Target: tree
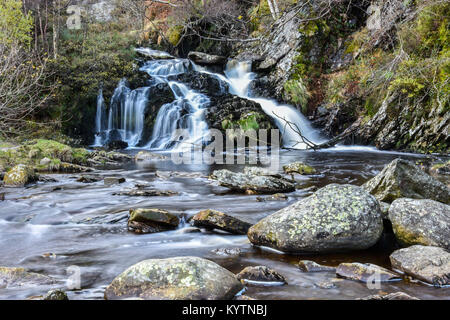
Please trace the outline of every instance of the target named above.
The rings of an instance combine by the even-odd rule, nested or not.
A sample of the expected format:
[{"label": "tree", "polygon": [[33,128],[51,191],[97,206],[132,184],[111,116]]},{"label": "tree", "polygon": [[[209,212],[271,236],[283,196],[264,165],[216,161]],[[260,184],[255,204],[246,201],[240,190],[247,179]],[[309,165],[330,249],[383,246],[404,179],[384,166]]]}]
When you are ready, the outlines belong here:
[{"label": "tree", "polygon": [[31,33],[33,26],[33,18],[30,13],[24,14],[22,10],[22,2],[17,0],[0,0],[0,45],[11,45],[15,43],[29,45],[32,39]]}]

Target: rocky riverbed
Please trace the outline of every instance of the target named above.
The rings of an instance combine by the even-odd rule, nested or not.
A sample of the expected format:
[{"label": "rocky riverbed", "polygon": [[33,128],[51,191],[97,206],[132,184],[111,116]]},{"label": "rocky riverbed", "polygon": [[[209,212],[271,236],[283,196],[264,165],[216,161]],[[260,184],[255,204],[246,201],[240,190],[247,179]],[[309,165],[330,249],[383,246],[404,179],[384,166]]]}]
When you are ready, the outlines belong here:
[{"label": "rocky riverbed", "polygon": [[[448,175],[421,176],[424,171],[435,173],[436,169],[430,170],[432,164],[445,163],[449,159],[378,151],[368,148],[353,147],[316,151],[281,151],[280,174],[267,174],[262,170],[239,166],[175,165],[166,157],[140,153],[136,161],[129,161],[106,170],[92,167],[89,173],[52,173],[24,187],[1,188],[4,200],[0,202],[0,246],[1,266],[25,269],[0,269],[0,297],[6,299],[22,299],[45,296],[52,289],[64,289],[70,299],[179,298],[193,295],[200,298],[230,298],[245,289],[245,296],[257,299],[362,299],[370,296],[375,299],[405,298],[400,292],[421,299],[449,299],[448,218]],[[399,157],[417,165],[413,177],[419,177],[422,188],[416,188],[412,183],[396,185],[398,175],[405,177],[403,161],[391,162]],[[440,191],[438,199],[407,201],[388,198],[380,191],[380,185],[387,186],[400,197],[427,198],[430,188]],[[289,185],[288,190],[259,191],[249,183],[268,180],[278,186],[279,180]],[[276,228],[279,234],[265,232],[268,226],[254,227],[266,220],[272,228],[282,221],[269,216],[277,212],[277,216],[289,214],[291,228],[287,225]],[[230,170],[245,182],[242,188],[234,188],[219,170]],[[305,206],[316,216],[305,230],[293,220],[311,216]],[[149,277],[150,282],[138,283],[129,278],[134,269]],[[377,269],[383,278],[378,286],[366,284]],[[291,168],[299,168],[298,163],[308,164],[313,170],[301,170],[297,173]],[[434,214],[422,215],[422,202],[428,208],[435,208]],[[140,150],[127,151],[131,160]],[[123,279],[134,283],[134,287],[124,286]],[[218,281],[228,284],[220,288],[213,285]],[[231,174],[233,184],[241,181]],[[79,288],[73,287],[79,274]],[[294,236],[294,240],[285,237],[284,232]],[[328,205],[340,212],[328,211]],[[406,214],[418,216],[408,220]],[[400,245],[409,247],[402,251]],[[420,229],[422,223],[427,230]]]}]

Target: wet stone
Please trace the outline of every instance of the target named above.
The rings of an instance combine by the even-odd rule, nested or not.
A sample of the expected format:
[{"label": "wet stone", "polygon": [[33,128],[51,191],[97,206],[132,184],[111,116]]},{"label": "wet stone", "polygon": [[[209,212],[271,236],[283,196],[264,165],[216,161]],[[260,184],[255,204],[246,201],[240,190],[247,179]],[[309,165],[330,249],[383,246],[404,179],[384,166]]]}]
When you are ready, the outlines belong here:
[{"label": "wet stone", "polygon": [[126,180],[125,178],[121,177],[105,177],[104,179],[104,183],[106,186],[110,186],[124,183]]},{"label": "wet stone", "polygon": [[401,276],[387,269],[373,264],[351,263],[341,263],[336,270],[336,275],[345,279],[354,280],[362,282],[384,282],[401,280]]},{"label": "wet stone", "polygon": [[270,282],[274,283],[287,284],[285,277],[276,271],[265,266],[253,266],[244,268],[241,272],[236,275],[239,280],[249,280],[251,284],[257,284],[251,282]]},{"label": "wet stone", "polygon": [[326,266],[321,265],[313,261],[307,260],[303,260],[299,261],[298,266],[303,272],[335,272],[337,268]]}]

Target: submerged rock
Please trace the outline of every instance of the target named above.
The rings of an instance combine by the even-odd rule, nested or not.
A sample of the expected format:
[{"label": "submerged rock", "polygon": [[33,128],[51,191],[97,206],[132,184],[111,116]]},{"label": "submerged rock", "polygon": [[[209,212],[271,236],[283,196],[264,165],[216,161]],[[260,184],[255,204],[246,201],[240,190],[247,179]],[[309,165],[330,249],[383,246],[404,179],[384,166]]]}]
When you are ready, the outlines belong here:
[{"label": "submerged rock", "polygon": [[396,159],[390,163],[376,176],[362,186],[379,200],[390,203],[398,198],[430,199],[449,204],[450,202],[450,190],[446,185],[427,174],[411,162],[400,159]]},{"label": "submerged rock", "polygon": [[223,56],[212,55],[201,52],[197,52],[193,51],[188,53],[188,58],[191,60],[195,63],[201,65],[222,65],[226,64],[227,60],[227,58]]},{"label": "submerged rock", "polygon": [[217,255],[224,256],[239,256],[241,253],[241,249],[239,248],[218,248],[211,251]]},{"label": "submerged rock", "polygon": [[226,231],[235,234],[247,234],[248,230],[251,226],[251,224],[247,222],[242,221],[236,218],[221,212],[214,210],[204,210],[195,215],[192,219],[193,226],[200,227],[210,229],[218,229]]},{"label": "submerged rock", "polygon": [[275,177],[271,175],[257,175],[249,172],[237,173],[225,169],[223,170],[217,170],[212,173],[211,178],[218,181],[220,185],[235,191],[241,192],[252,191],[256,193],[269,193],[290,192],[295,191],[295,184],[290,180],[283,178]]},{"label": "submerged rock", "polygon": [[98,176],[92,175],[82,175],[76,180],[77,182],[86,183],[92,183],[97,182],[102,180],[103,178]]},{"label": "submerged rock", "polygon": [[151,208],[152,209],[130,209],[130,216],[128,220],[128,228],[132,231],[138,233],[153,233],[175,229],[179,224],[180,221],[178,217],[164,210]]},{"label": "submerged rock", "polygon": [[43,298],[42,300],[69,300],[66,293],[64,291],[57,289],[56,290],[52,290],[47,293]]},{"label": "submerged rock", "polygon": [[276,271],[265,266],[254,266],[252,267],[247,267],[237,274],[237,278],[240,280],[246,280],[262,282],[278,282],[283,284],[287,284],[286,278]]},{"label": "submerged rock", "polygon": [[314,174],[318,171],[312,167],[302,162],[296,162],[283,166],[283,171],[287,174],[292,174],[296,173],[302,175],[309,175]]},{"label": "submerged rock", "polygon": [[357,299],[360,300],[421,300],[417,298],[409,295],[403,292],[394,292],[396,293],[385,294],[375,295],[371,295],[363,298]]},{"label": "submerged rock", "polygon": [[122,177],[105,177],[104,179],[104,183],[106,186],[110,186],[124,183],[125,181],[126,183],[126,179]]},{"label": "submerged rock", "polygon": [[128,143],[122,140],[111,140],[113,141],[108,141],[105,146],[107,150],[122,150],[128,148]]},{"label": "submerged rock", "polygon": [[196,257],[177,257],[165,259],[153,259],[142,261],[132,266],[115,278],[105,291],[105,299],[111,300],[116,299],[122,299],[135,297],[150,300],[209,300],[232,299],[243,287],[234,274],[211,261]]},{"label": "submerged rock", "polygon": [[169,158],[166,156],[162,155],[145,151],[140,151],[140,152],[136,154],[134,158],[136,162],[137,161],[141,161],[158,160],[166,160]]},{"label": "submerged rock", "polygon": [[335,272],[336,268],[335,267],[325,266],[319,264],[313,261],[307,260],[303,260],[299,261],[298,266],[303,272]]},{"label": "submerged rock", "polygon": [[167,197],[170,196],[174,196],[178,194],[177,192],[169,191],[165,191],[150,189],[146,189],[136,188],[138,189],[123,190],[119,192],[115,193],[112,194],[115,195],[126,196],[141,197],[146,197],[163,196]]},{"label": "submerged rock", "polygon": [[23,268],[7,267],[0,267],[0,288],[4,288],[23,287],[33,286],[50,285],[56,283],[54,279],[50,277],[36,273],[30,272]]},{"label": "submerged rock", "polygon": [[394,251],[390,256],[392,268],[402,271],[415,278],[434,285],[437,286],[443,286],[450,285],[450,253],[442,248],[429,246],[415,245],[410,247]]},{"label": "submerged rock", "polygon": [[404,198],[400,198],[393,202],[389,209],[389,217],[396,237],[403,246],[409,246],[417,244],[442,247],[450,251],[450,206],[436,201],[426,199],[424,200],[419,200]]},{"label": "submerged rock", "polygon": [[289,197],[282,193],[278,193],[270,196],[264,197],[256,197],[257,201],[261,202],[270,201],[287,201]]},{"label": "submerged rock", "polygon": [[385,282],[392,281],[401,280],[401,277],[397,274],[387,269],[373,264],[351,263],[341,263],[336,270],[336,275],[342,278],[364,282],[370,282],[368,283],[377,282]]},{"label": "submerged rock", "polygon": [[20,164],[15,166],[6,173],[3,180],[5,187],[23,187],[28,184],[34,182],[38,180],[38,175],[35,173],[33,168],[26,165]]},{"label": "submerged rock", "polygon": [[352,185],[345,185],[331,184],[319,190],[309,197],[299,201],[263,219],[249,229],[248,238],[254,245],[268,246],[285,252],[300,253],[311,252],[311,253],[366,249],[374,245],[382,235],[383,225],[378,201],[363,189]]}]

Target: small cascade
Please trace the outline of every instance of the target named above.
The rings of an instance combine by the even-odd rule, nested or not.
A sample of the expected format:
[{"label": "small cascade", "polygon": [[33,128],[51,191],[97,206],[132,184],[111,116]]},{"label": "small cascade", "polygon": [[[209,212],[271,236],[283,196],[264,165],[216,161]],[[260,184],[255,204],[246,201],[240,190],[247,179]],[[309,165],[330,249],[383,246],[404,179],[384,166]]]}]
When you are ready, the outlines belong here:
[{"label": "small cascade", "polygon": [[[148,86],[131,90],[125,78],[120,81],[111,99],[107,124],[106,120],[106,110],[101,89],[97,101],[97,106],[95,146],[100,146],[110,141],[121,140],[127,142],[129,147],[145,146],[145,148],[160,150],[178,150],[184,146],[190,147],[194,144],[202,144],[202,138],[206,136],[208,128],[204,115],[205,109],[209,106],[210,100],[206,95],[190,88],[186,85],[176,80],[177,76],[192,71],[200,72],[209,74],[228,84],[230,93],[246,99],[252,100],[260,104],[264,112],[273,118],[281,131],[284,146],[300,149],[305,149],[306,145],[301,141],[295,129],[286,124],[283,119],[294,124],[300,129],[303,136],[312,142],[319,143],[324,141],[303,115],[292,106],[279,104],[274,100],[266,99],[252,96],[249,88],[256,75],[251,72],[251,63],[247,62],[229,61],[224,74],[214,73],[185,59],[160,59],[146,62],[140,70],[145,72],[151,77]],[[150,141],[142,141],[145,128],[145,112],[151,98],[151,87],[162,84],[167,85],[173,93],[175,100],[160,107],[154,123],[152,134]],[[180,137],[176,136],[178,129],[182,129],[189,134],[189,139],[179,143]]]}]

